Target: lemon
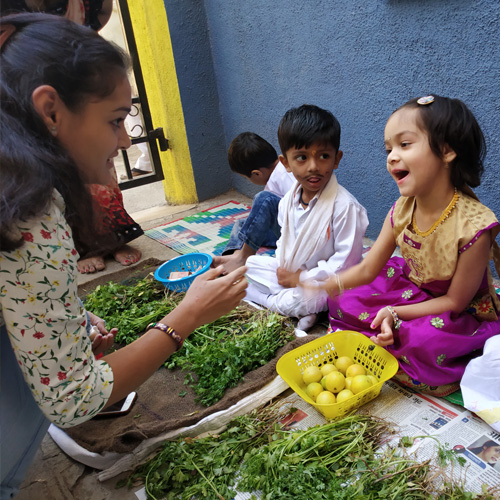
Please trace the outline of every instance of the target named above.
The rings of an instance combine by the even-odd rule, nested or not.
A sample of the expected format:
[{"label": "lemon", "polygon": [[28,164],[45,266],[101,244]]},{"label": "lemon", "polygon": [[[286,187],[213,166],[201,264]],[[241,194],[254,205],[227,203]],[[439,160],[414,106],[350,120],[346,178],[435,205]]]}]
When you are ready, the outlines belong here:
[{"label": "lemon", "polygon": [[323,376],[320,382],[324,390],[325,389],[326,391],[326,376]]},{"label": "lemon", "polygon": [[318,382],[321,380],[322,376],[320,369],[316,366],[310,366],[304,370],[302,377],[303,377],[303,381],[306,385],[306,386],[313,382]]},{"label": "lemon", "polygon": [[323,386],[320,383],[316,382],[312,382],[307,386],[305,391],[308,396],[314,401],[315,401],[318,394],[324,390]]},{"label": "lemon", "polygon": [[333,393],[337,393],[344,389],[345,385],[345,378],[343,374],[339,371],[334,371],[327,375],[325,381],[325,385],[327,390]]},{"label": "lemon", "polygon": [[364,390],[369,388],[372,386],[372,382],[370,380],[367,375],[356,375],[356,376],[352,378],[351,389],[354,394],[357,394]]},{"label": "lemon", "polygon": [[335,364],[336,368],[345,375],[347,369],[350,365],[354,364],[354,361],[348,356],[341,356],[336,360]]},{"label": "lemon", "polygon": [[333,371],[337,371],[337,369],[334,364],[328,363],[320,367],[322,374],[324,377]]},{"label": "lemon", "polygon": [[347,368],[346,373],[345,372],[346,377],[353,377],[357,375],[366,375],[366,371],[364,367],[362,365],[354,363]]},{"label": "lemon", "polygon": [[337,398],[336,399],[337,403],[340,403],[349,399],[353,397],[355,395],[354,394],[351,390],[347,389],[344,389],[337,394]]},{"label": "lemon", "polygon": [[374,385],[378,383],[379,383],[379,379],[373,375],[371,374],[369,374],[367,375],[370,380],[372,383],[372,385]]},{"label": "lemon", "polygon": [[334,404],[336,401],[335,395],[332,392],[328,391],[321,391],[323,392],[319,393],[316,399],[316,403],[319,404]]},{"label": "lemon", "polygon": [[351,388],[352,381],[352,377],[346,377],[345,380],[345,389],[346,389],[350,390]]}]

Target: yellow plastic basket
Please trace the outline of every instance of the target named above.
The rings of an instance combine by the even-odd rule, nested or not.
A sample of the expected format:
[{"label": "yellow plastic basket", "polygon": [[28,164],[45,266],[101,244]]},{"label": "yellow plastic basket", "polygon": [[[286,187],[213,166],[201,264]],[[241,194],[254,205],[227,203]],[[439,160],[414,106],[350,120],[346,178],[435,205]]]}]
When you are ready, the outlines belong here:
[{"label": "yellow plastic basket", "polygon": [[[303,400],[312,405],[328,419],[340,417],[359,407],[378,396],[384,382],[393,377],[398,369],[398,362],[396,358],[382,347],[378,346],[366,336],[358,332],[350,331],[336,331],[312,341],[285,354],[278,360],[276,369],[278,373],[284,380]],[[316,404],[305,392],[305,386],[302,379],[302,375],[305,369],[313,365],[320,367],[324,364],[333,362],[341,356],[349,356],[357,363],[365,367],[366,371],[378,378],[379,382],[343,402],[331,404]]]}]

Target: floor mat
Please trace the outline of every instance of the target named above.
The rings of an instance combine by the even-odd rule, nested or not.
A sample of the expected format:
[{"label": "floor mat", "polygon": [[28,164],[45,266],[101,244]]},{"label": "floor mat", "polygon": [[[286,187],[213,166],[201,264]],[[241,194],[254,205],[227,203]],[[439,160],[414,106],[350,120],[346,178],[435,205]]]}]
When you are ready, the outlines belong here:
[{"label": "floor mat", "polygon": [[[233,225],[236,221],[247,217],[250,212],[250,206],[233,201],[225,203],[186,217],[145,231],[146,235],[181,254],[185,254],[193,252],[201,252],[213,255],[221,255],[229,239]],[[262,248],[257,254],[274,255],[274,249]]]}]

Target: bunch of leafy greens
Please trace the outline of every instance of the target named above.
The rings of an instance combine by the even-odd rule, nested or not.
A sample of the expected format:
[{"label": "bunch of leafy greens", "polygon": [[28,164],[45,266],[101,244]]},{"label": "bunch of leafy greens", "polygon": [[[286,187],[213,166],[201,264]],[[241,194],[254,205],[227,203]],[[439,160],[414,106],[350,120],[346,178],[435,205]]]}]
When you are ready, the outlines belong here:
[{"label": "bunch of leafy greens", "polygon": [[97,286],[85,299],[85,308],[106,321],[107,326],[119,328],[115,341],[120,344],[129,344],[138,338],[140,334],[144,332],[149,323],[158,321],[174,309],[180,301],[181,297],[169,291],[160,283],[155,280],[151,274],[132,284],[123,284],[112,282]]},{"label": "bunch of leafy greens", "polygon": [[[196,395],[196,401],[205,406],[211,406],[222,398],[226,390],[239,384],[246,373],[266,364],[276,355],[276,351],[294,338],[293,326],[285,317],[266,311],[259,311],[243,306],[239,306],[228,314],[209,324],[198,328],[185,340],[183,349],[171,356],[164,365],[169,369],[180,368],[185,372],[185,384],[192,387]],[[138,338],[150,322],[158,321],[171,311],[181,300],[184,295],[170,292],[149,276],[132,285],[124,285],[111,282],[97,287],[86,299],[85,304],[86,308],[105,320],[110,327],[117,327],[119,331],[115,341],[119,343],[129,343]]]},{"label": "bunch of leafy greens", "polygon": [[192,387],[197,396],[196,400],[207,407],[221,399],[226,389],[237,385],[246,373],[266,364],[275,356],[278,349],[294,338],[293,327],[285,317],[266,311],[257,311],[241,306],[212,323],[198,328],[184,343],[183,349],[171,356],[166,363],[167,368],[179,367],[195,376],[186,378],[186,383]]},{"label": "bunch of leafy greens", "polygon": [[[142,465],[125,481],[130,486],[143,481],[149,499],[188,500],[193,498],[211,500],[230,500],[239,492],[259,492],[251,497],[266,500],[285,500],[296,499],[319,500],[378,499],[397,500],[427,499],[452,500],[493,500],[493,496],[485,491],[480,496],[465,492],[462,485],[453,480],[435,483],[436,467],[429,461],[420,463],[410,457],[403,448],[386,446],[379,447],[392,431],[387,421],[366,415],[351,415],[338,420],[304,430],[291,430],[279,424],[283,417],[276,409],[276,405],[270,405],[235,419],[222,434],[195,439],[183,438],[166,442],[161,452],[148,462]],[[438,472],[442,480],[444,470],[438,467]]]}]

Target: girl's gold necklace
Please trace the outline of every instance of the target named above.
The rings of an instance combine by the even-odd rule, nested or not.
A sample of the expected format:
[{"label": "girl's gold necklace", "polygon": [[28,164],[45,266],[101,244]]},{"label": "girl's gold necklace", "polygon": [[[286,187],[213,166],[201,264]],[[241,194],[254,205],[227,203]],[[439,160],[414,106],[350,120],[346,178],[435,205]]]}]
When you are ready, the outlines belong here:
[{"label": "girl's gold necklace", "polygon": [[423,232],[418,229],[416,222],[415,212],[413,213],[412,224],[415,233],[422,237],[426,237],[435,231],[438,226],[448,218],[451,212],[454,208],[459,198],[459,194],[456,188],[453,197],[449,204],[442,213],[441,215],[433,224],[428,230]]}]

